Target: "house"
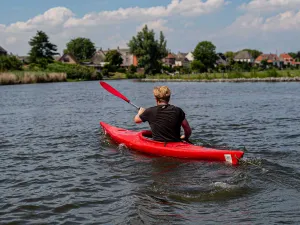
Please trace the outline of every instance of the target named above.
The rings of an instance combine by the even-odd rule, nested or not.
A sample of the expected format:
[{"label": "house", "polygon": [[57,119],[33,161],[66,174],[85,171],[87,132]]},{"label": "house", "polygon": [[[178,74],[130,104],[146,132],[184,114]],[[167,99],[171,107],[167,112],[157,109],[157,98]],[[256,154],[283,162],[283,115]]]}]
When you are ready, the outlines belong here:
[{"label": "house", "polygon": [[176,55],[175,60],[175,66],[178,67],[185,67],[189,66],[190,62],[186,57],[188,53],[182,53],[180,52]]},{"label": "house", "polygon": [[227,66],[229,64],[225,55],[221,53],[217,53],[216,56],[217,54],[217,59],[215,65],[216,63],[216,66],[220,65]]},{"label": "house", "polygon": [[261,64],[261,62],[265,60],[266,62],[267,60],[267,63],[278,66],[280,66],[280,61],[279,57],[275,54],[271,54],[271,53],[269,54],[262,54],[255,59],[255,63],[260,64]]},{"label": "house", "polygon": [[162,60],[165,65],[168,66],[172,67],[175,66],[176,57],[171,53],[170,53],[166,56],[168,57],[166,57]]},{"label": "house", "polygon": [[58,60],[62,57],[61,56],[59,53],[58,55],[54,55],[53,57],[54,61],[60,61]]},{"label": "house", "polygon": [[73,57],[73,55],[69,53],[66,53],[62,55],[58,60],[60,62],[68,64],[79,64],[79,63],[75,57],[74,55]]},{"label": "house", "polygon": [[293,59],[290,55],[286,53],[281,53],[283,54],[280,54],[279,58],[282,63],[284,64],[282,65],[294,65],[295,63],[295,59]]},{"label": "house", "polygon": [[190,62],[194,61],[194,56],[192,52],[189,52],[186,56],[186,57]]},{"label": "house", "polygon": [[0,46],[0,55],[7,55],[7,51],[3,48]]},{"label": "house", "polygon": [[108,49],[107,51],[103,51],[104,55],[106,55],[106,53],[113,50],[117,50],[120,53],[123,60],[123,64],[122,62],[121,67],[128,67],[132,65],[137,66],[138,64],[138,60],[136,56],[130,53],[130,49],[128,48],[120,49],[122,48],[117,47],[117,49]]},{"label": "house", "polygon": [[254,61],[254,59],[250,52],[246,51],[241,51],[237,53],[234,58],[234,61],[239,62],[244,62],[253,63]]},{"label": "house", "polygon": [[102,49],[101,47],[98,51],[97,50],[91,60],[92,62],[92,64],[102,67],[108,63],[106,62],[105,61],[105,57],[106,59],[105,53]]}]

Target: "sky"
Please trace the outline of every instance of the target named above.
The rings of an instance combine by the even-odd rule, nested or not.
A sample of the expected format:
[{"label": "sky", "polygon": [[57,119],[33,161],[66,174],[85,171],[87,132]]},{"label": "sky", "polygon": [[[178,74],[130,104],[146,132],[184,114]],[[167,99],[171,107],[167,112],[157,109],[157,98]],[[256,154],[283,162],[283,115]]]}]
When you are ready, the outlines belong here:
[{"label": "sky", "polygon": [[216,52],[237,51],[247,48],[257,49],[265,53],[272,53],[295,52],[300,51],[300,0],[161,0],[53,0],[49,1],[33,0],[0,0],[0,45],[9,52],[20,56],[27,55],[30,49],[28,42],[39,30],[46,32],[51,42],[57,45],[59,54],[66,48],[66,43],[72,39],[79,37],[89,38],[97,48],[110,49],[119,47],[124,48],[131,39],[146,24],[158,34],[162,30],[166,38],[168,49],[174,53],[193,51],[197,44],[202,41],[211,41],[216,47]]}]

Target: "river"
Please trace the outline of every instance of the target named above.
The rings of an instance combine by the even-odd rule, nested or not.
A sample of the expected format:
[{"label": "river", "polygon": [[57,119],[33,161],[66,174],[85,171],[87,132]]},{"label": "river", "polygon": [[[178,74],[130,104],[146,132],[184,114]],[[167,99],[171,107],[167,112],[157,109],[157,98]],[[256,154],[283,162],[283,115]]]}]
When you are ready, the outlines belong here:
[{"label": "river", "polygon": [[171,104],[179,106],[183,109],[193,130],[191,140],[198,145],[222,146],[245,150],[244,163],[236,167],[216,162],[194,161],[148,156],[131,151],[122,146],[113,145],[100,129],[99,122],[103,121],[119,127],[138,130],[148,128],[148,124],[134,125],[135,108],[103,90],[97,82],[60,83],[0,86],[0,224],[218,224],[300,224],[299,192],[300,188],[300,129],[300,83],[144,83],[129,81],[108,81],[138,106],[148,107],[154,104],[152,89],[155,85],[168,84],[172,91]]}]

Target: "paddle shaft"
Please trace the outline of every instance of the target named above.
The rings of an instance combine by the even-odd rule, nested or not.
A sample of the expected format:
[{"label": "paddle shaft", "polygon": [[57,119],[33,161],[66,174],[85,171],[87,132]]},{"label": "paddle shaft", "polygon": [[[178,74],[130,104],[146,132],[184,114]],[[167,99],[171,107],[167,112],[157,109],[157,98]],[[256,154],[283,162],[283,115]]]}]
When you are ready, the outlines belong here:
[{"label": "paddle shaft", "polygon": [[134,104],[130,102],[127,102],[130,104],[135,107],[135,108],[139,110],[141,108],[139,107]]}]

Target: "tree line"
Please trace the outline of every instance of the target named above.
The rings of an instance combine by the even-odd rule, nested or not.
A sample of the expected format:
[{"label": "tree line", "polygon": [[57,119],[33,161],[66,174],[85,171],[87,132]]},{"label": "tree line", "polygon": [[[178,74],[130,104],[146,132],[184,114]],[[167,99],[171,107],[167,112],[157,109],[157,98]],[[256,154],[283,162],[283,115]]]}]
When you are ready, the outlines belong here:
[{"label": "tree line", "polygon": [[[163,33],[161,31],[158,39],[155,38],[155,32],[145,25],[141,31],[129,41],[128,45],[130,52],[138,58],[138,67],[144,68],[144,74],[154,74],[161,73],[162,69],[174,70],[174,68],[166,68],[163,64],[162,59],[168,55],[167,42]],[[36,35],[29,41],[30,48],[29,55],[29,68],[33,70],[54,70],[54,72],[59,72],[68,71],[69,77],[84,77],[83,73],[89,74],[88,79],[96,73],[94,69],[88,68],[81,65],[62,65],[54,61],[54,56],[58,55],[57,50],[57,46],[49,41],[48,35],[42,31],[37,31]],[[234,62],[234,57],[236,53],[232,52],[220,53],[216,54],[216,46],[211,42],[207,41],[203,41],[198,43],[193,52],[194,59],[189,68],[183,68],[187,74],[193,71],[200,72],[207,72],[213,70],[222,70],[227,69],[236,70],[247,70],[251,69],[250,63],[242,63]],[[64,52],[73,55],[79,63],[90,62],[96,52],[95,44],[88,38],[79,37],[71,40],[67,43]],[[120,52],[116,50],[111,50],[106,53],[105,60],[108,64],[103,68],[102,72],[105,76],[111,71],[115,71],[120,68],[123,62]],[[13,70],[22,70],[22,63],[14,56],[0,56],[0,71]],[[216,67],[216,61],[221,55],[227,58],[228,65],[221,65]],[[262,53],[258,50],[252,49],[243,49],[250,53],[255,59]],[[300,51],[296,53],[289,53],[293,58],[300,59]],[[131,73],[136,72],[136,68],[132,67],[127,70]],[[94,78],[101,77],[98,73]]]}]

